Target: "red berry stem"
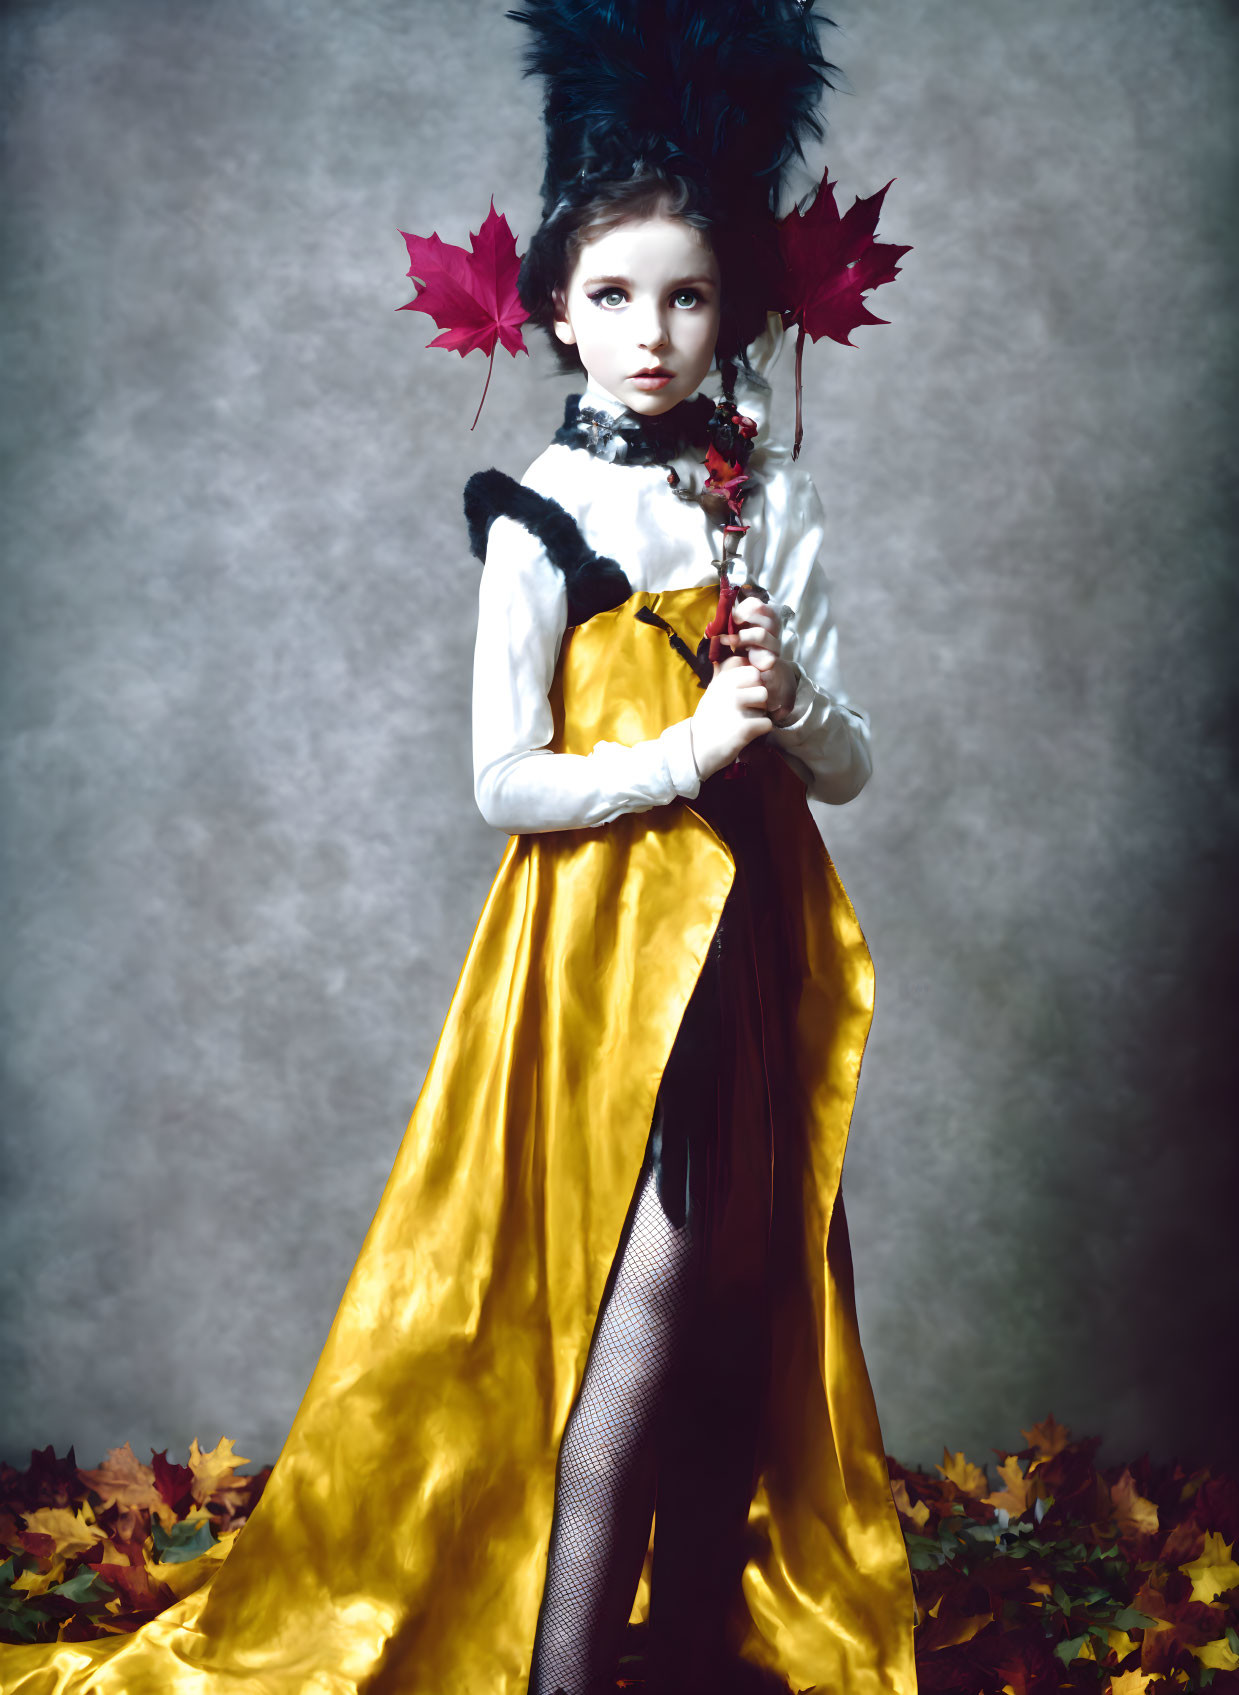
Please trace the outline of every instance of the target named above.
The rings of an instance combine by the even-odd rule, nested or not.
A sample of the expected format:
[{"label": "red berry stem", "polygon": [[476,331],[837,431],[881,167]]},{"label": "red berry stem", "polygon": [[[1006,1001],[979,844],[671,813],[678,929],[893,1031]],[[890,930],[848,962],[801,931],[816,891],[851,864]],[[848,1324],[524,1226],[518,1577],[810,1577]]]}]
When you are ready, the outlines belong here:
[{"label": "red berry stem", "polygon": [[802,402],[802,365],[805,336],[805,327],[802,322],[799,326],[795,356],[795,433],[792,455],[793,461],[798,459],[803,437]]}]

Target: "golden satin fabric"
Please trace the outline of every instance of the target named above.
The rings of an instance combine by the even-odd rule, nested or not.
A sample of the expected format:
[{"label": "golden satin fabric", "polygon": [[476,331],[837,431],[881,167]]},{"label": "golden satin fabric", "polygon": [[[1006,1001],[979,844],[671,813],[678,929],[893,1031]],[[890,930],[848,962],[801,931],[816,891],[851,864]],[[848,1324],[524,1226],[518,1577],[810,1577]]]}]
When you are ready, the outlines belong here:
[{"label": "golden satin fabric", "polygon": [[[422,1093],[316,1370],[260,1505],[228,1554],[195,1592],[130,1637],[0,1650],[4,1694],[213,1695],[245,1689],[259,1695],[525,1695],[550,1531],[558,1445],[583,1369],[599,1303],[643,1157],[660,1078],[732,882],[732,855],[691,806],[680,802],[602,827],[512,838],[479,921]],[[743,1577],[748,1657],[779,1670],[797,1691],[817,1684],[837,1695],[915,1695],[912,1589],[857,1327],[839,1173],[872,1005],[872,965],[852,908],[822,847],[799,781],[771,749],[762,749],[745,780],[780,820],[778,877],[792,939],[794,1091],[802,1104],[800,1275],[777,1306],[767,1426],[749,1527],[755,1549]],[[600,739],[634,743],[691,713],[700,697],[694,676],[661,631],[633,617],[646,604],[694,644],[714,608],[710,589],[635,596],[566,635],[554,689],[557,751],[587,753]]]}]

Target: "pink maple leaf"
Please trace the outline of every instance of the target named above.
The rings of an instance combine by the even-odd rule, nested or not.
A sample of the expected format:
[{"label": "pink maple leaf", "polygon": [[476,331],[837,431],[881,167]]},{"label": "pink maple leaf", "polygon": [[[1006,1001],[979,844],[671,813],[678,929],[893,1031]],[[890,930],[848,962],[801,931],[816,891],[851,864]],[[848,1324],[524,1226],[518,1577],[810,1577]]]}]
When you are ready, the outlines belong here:
[{"label": "pink maple leaf", "polygon": [[506,217],[497,213],[492,200],[489,212],[478,233],[470,235],[471,251],[443,242],[436,232],[426,238],[401,231],[411,261],[408,276],[414,280],[415,297],[396,310],[421,311],[431,316],[442,333],[426,345],[458,351],[462,357],[478,348],[490,357],[483,402],[489,385],[495,350],[499,342],[513,355],[528,351],[519,328],[528,318],[516,292],[520,261]]}]

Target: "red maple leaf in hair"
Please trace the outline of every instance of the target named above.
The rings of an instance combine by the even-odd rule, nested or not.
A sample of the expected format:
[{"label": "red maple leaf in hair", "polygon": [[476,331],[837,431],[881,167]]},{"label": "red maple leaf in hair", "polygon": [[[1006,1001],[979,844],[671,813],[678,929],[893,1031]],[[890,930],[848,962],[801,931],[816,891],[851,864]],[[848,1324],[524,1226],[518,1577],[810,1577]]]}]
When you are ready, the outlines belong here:
[{"label": "red maple leaf in hair", "polygon": [[806,334],[815,341],[824,335],[851,347],[850,332],[861,325],[887,323],[869,311],[863,300],[865,293],[894,279],[900,268],[897,261],[912,248],[873,240],[885,193],[891,184],[864,199],[856,198],[846,214],[840,215],[827,171],[807,212],[795,208],[777,224],[780,253],[787,277],[788,303],[783,312],[785,326],[799,324],[796,359],[797,415],[795,454],[799,451],[801,436],[800,397],[803,345]]},{"label": "red maple leaf in hair", "polygon": [[411,261],[408,276],[414,280],[415,298],[397,309],[427,312],[442,332],[427,345],[455,350],[463,356],[479,348],[491,358],[482,401],[488,389],[496,346],[499,342],[513,355],[528,351],[519,327],[528,317],[518,298],[517,284],[520,262],[514,238],[505,216],[496,213],[492,198],[490,210],[478,233],[469,235],[472,251],[443,242],[436,232],[426,238],[401,231]]},{"label": "red maple leaf in hair", "polygon": [[875,242],[874,236],[884,197],[891,183],[865,199],[856,198],[846,214],[840,215],[827,173],[807,212],[795,209],[778,223],[779,244],[789,283],[789,304],[783,315],[788,323],[798,323],[814,341],[824,335],[850,347],[850,331],[861,325],[887,322],[869,312],[862,297],[869,290],[893,280],[900,268],[897,262],[911,247]]}]

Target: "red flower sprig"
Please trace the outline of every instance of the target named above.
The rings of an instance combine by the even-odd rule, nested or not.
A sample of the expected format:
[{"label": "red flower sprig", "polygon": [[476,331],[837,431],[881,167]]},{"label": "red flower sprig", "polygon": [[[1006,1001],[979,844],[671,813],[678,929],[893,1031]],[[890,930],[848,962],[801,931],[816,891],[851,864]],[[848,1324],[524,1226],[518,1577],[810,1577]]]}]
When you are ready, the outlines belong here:
[{"label": "red flower sprig", "polygon": [[739,635],[733,611],[739,589],[729,580],[728,569],[740,539],[748,530],[742,518],[743,503],[751,484],[746,468],[757,432],[757,422],[740,412],[732,401],[719,399],[708,427],[710,442],[705,461],[707,492],[722,496],[732,520],[723,525],[722,557],[717,563],[720,575],[720,591],[715,613],[705,632],[709,644],[708,653],[711,663],[718,663],[736,650],[733,644],[724,650],[724,638]]},{"label": "red flower sprig", "polygon": [[396,310],[422,311],[431,316],[441,331],[427,346],[444,347],[465,355],[478,348],[489,356],[488,374],[472,429],[476,426],[489,387],[496,347],[501,342],[510,354],[529,353],[519,327],[528,319],[516,289],[521,259],[505,216],[496,213],[492,199],[489,213],[477,234],[470,233],[471,251],[443,242],[436,232],[426,238],[401,231],[411,262],[408,275],[414,282],[416,297]]}]

